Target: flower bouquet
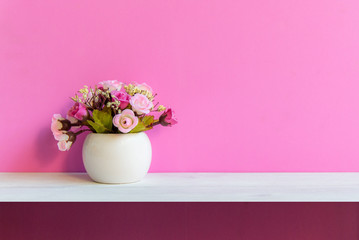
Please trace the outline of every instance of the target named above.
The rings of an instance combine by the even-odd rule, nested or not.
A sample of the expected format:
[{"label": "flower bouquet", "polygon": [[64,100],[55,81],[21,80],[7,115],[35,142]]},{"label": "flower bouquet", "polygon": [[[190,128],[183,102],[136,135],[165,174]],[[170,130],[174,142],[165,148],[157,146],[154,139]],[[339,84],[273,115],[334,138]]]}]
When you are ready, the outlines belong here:
[{"label": "flower bouquet", "polygon": [[[83,157],[86,170],[93,179],[100,182],[119,183],[136,181],[142,177],[138,174],[134,177],[122,177],[135,169],[134,162],[140,162],[147,158],[146,163],[141,165],[146,165],[142,171],[147,173],[149,166],[148,159],[151,160],[151,147],[147,135],[143,132],[149,130],[158,125],[165,126],[172,126],[178,122],[171,108],[167,108],[158,103],[154,104],[155,95],[151,87],[144,83],[140,84],[135,83],[129,84],[125,84],[116,80],[109,80],[98,83],[94,88],[86,86],[78,91],[78,93],[71,99],[76,103],[68,110],[66,118],[57,113],[53,115],[52,120],[51,129],[60,151],[68,151],[76,140],[77,136],[85,131],[92,132],[86,138],[83,149]],[[117,176],[122,175],[117,172],[115,177],[106,178],[106,175],[113,175],[116,168],[125,171],[120,178]],[[103,171],[105,176],[97,177],[95,173],[91,174],[90,171]],[[107,160],[113,165],[122,162],[121,166],[103,166]],[[132,166],[124,167],[123,162],[131,162]],[[115,142],[117,146],[112,146]]]},{"label": "flower bouquet", "polygon": [[[116,80],[109,80],[101,82],[93,88],[86,86],[77,93],[72,99],[75,103],[68,112],[66,118],[63,117],[59,114],[54,114],[52,120],[51,129],[55,139],[58,141],[58,147],[60,151],[68,151],[72,145],[76,140],[76,136],[86,131],[90,131],[94,133],[114,133],[118,134],[135,133],[150,130],[156,125],[171,126],[177,123],[174,113],[170,107],[166,109],[163,105],[153,104],[156,94],[153,94],[152,88],[145,83],[139,84],[130,84],[126,85]],[[155,119],[154,112],[162,112],[159,118]]]}]

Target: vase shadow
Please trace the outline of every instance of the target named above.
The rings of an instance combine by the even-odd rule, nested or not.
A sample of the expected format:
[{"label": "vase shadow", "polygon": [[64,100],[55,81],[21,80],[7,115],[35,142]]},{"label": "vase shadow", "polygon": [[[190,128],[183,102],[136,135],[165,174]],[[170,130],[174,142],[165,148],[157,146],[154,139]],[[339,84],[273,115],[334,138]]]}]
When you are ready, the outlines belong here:
[{"label": "vase shadow", "polygon": [[66,172],[86,172],[86,171],[83,164],[82,157],[82,149],[83,143],[87,135],[88,134],[82,134],[77,137],[76,142],[72,145],[70,150],[66,153],[68,153],[66,158],[64,162],[63,170]]},{"label": "vase shadow", "polygon": [[56,141],[53,136],[51,130],[47,127],[43,127],[39,132],[37,137],[35,146],[36,150],[36,154],[38,161],[40,161],[42,165],[48,165],[52,163],[56,158],[55,158],[59,153],[57,146]]}]

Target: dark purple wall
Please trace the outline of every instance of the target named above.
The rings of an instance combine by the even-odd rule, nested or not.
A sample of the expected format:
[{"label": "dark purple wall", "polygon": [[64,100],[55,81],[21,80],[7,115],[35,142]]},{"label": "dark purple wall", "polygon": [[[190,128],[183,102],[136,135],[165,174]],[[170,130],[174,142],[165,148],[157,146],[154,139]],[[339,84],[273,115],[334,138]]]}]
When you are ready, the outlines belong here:
[{"label": "dark purple wall", "polygon": [[16,240],[20,239],[33,240],[69,240],[73,239],[80,240],[98,239],[103,240],[143,240],[218,240],[305,240],[354,240],[359,239],[358,230],[358,203],[0,203],[0,240]]}]

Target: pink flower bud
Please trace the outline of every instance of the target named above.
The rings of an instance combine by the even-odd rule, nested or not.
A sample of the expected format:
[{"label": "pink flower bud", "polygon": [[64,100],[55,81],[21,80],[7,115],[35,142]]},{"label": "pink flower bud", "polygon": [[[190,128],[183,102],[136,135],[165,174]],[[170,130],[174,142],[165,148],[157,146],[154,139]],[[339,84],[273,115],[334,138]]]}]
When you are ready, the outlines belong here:
[{"label": "pink flower bud", "polygon": [[54,114],[52,118],[51,129],[52,132],[56,140],[56,138],[57,138],[65,132],[63,131],[66,131],[70,129],[71,127],[71,123],[60,115],[61,114]]},{"label": "pink flower bud", "polygon": [[85,105],[81,103],[76,102],[74,106],[69,110],[67,114],[67,118],[71,119],[72,118],[76,118],[76,119],[81,121],[87,118],[88,117],[88,113]]},{"label": "pink flower bud", "polygon": [[159,120],[160,124],[164,126],[171,126],[177,124],[177,122],[178,122],[174,112],[171,108],[169,108],[160,116]]},{"label": "pink flower bud", "polygon": [[58,140],[58,149],[61,151],[68,151],[72,145],[76,140],[76,134],[73,132],[69,132],[71,131],[64,133],[54,138],[57,140]]}]

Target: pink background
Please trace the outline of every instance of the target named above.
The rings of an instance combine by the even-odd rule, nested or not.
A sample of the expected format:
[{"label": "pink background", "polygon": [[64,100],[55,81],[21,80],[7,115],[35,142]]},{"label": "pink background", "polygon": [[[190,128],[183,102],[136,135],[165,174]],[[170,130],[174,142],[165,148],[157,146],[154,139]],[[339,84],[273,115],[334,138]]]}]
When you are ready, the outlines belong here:
[{"label": "pink background", "polygon": [[0,109],[0,171],[84,171],[81,157],[82,137],[68,153],[58,151],[50,131],[52,113],[65,113],[71,105],[70,97],[84,84],[91,85],[103,80],[116,79],[127,82],[131,81],[146,82],[156,90],[163,104],[173,106],[178,116],[179,124],[171,128],[158,128],[149,133],[153,148],[152,172],[175,171],[221,171],[236,172],[259,171],[359,171],[359,24],[359,0],[273,1],[256,0],[250,1],[219,0],[181,1],[158,0],[112,1],[59,0],[50,1],[1,0],[0,5],[0,76],[1,82]]},{"label": "pink background", "polygon": [[358,203],[0,203],[0,238],[4,240],[86,240],[91,239],[112,240],[116,239],[133,240],[219,240],[314,240],[358,240],[359,212]]}]

